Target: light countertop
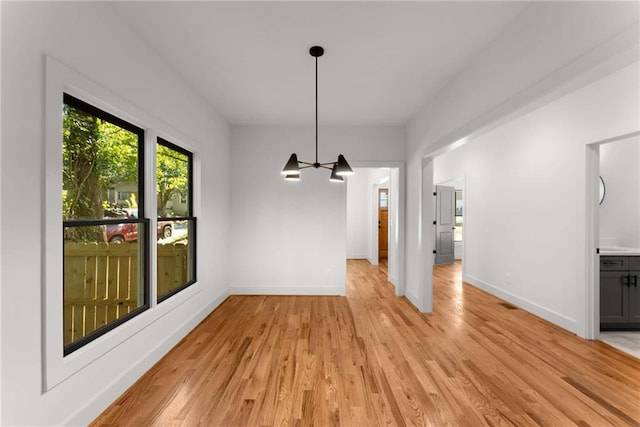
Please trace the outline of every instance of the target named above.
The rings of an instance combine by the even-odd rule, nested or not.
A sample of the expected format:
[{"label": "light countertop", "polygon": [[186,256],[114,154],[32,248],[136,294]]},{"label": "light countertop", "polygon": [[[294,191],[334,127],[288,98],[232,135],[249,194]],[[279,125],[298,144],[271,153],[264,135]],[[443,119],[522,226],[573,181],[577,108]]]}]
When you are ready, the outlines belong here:
[{"label": "light countertop", "polygon": [[640,248],[616,247],[601,247],[599,254],[602,256],[640,256]]}]

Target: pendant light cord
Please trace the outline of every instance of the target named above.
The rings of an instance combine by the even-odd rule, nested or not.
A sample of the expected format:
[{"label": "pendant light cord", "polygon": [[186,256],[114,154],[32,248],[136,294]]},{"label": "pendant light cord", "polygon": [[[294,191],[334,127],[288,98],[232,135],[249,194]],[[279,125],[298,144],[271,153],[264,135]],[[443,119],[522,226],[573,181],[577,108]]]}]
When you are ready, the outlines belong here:
[{"label": "pendant light cord", "polygon": [[315,57],[315,133],[316,151],[315,162],[318,163],[318,57]]}]

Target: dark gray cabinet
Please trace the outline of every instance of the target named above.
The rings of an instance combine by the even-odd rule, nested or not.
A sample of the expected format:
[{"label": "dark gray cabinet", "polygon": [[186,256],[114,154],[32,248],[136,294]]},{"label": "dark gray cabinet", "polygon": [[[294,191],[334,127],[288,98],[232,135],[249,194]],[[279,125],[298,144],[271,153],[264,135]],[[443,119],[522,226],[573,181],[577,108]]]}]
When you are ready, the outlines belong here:
[{"label": "dark gray cabinet", "polygon": [[640,329],[640,256],[600,256],[600,316],[601,330],[632,329]]}]

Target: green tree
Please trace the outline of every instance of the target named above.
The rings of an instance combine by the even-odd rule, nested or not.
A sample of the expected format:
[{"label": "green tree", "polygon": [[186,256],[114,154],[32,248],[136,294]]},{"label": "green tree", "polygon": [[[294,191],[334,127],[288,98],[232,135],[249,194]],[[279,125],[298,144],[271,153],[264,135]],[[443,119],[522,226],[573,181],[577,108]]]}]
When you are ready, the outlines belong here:
[{"label": "green tree", "polygon": [[[111,123],[100,119],[65,104],[63,122],[63,153],[64,165],[63,188],[63,215],[65,219],[98,219],[104,217],[104,211],[108,206],[107,189],[113,189],[119,183],[138,183],[138,135]],[[158,143],[157,148],[156,167],[158,214],[162,216],[167,215],[167,203],[177,194],[187,198],[189,177],[189,161],[188,156]],[[98,230],[93,227],[69,228],[66,237],[78,241],[104,241],[104,226]],[[133,197],[132,204],[138,199]]]},{"label": "green tree", "polygon": [[[103,191],[96,166],[98,162],[98,148],[100,133],[97,119],[78,110],[65,106],[63,120],[63,218],[71,219],[99,218],[102,210],[101,195]],[[73,227],[66,230],[65,237],[76,241],[105,241],[104,231],[99,227]]]},{"label": "green tree", "polygon": [[184,154],[158,143],[157,148],[157,160],[156,173],[157,187],[158,209],[158,215],[165,216],[169,213],[166,211],[167,203],[175,194],[179,194],[183,197],[186,197],[188,192],[188,157]]},{"label": "green tree", "polygon": [[[79,219],[99,219],[104,217],[104,210],[108,205],[107,190],[114,187],[118,182],[138,182],[138,135],[65,104],[63,119],[63,217],[68,220]],[[65,238],[77,241],[106,242],[105,226],[71,227],[65,231]]]},{"label": "green tree", "polygon": [[105,189],[112,188],[119,183],[138,183],[138,136],[127,130],[106,121],[99,120],[100,140],[97,146],[98,152],[98,163],[97,168],[99,172],[101,183]]}]

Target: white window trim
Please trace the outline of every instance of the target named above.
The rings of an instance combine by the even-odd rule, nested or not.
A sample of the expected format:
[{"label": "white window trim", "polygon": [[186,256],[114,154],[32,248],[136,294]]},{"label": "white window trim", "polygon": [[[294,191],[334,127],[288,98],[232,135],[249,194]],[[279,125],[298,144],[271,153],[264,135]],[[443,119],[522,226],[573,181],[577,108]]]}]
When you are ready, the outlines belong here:
[{"label": "white window trim", "polygon": [[200,156],[193,143],[171,127],[133,106],[115,94],[50,57],[46,56],[46,72],[44,164],[44,208],[42,212],[43,239],[42,252],[43,265],[42,302],[43,391],[50,390],[95,360],[99,358],[155,321],[202,291],[202,285],[197,282],[158,305],[156,301],[156,259],[157,249],[153,241],[149,243],[150,255],[150,308],[65,357],[63,353],[63,251],[62,226],[62,139],[63,93],[67,93],[133,124],[145,130],[145,205],[152,230],[156,228],[157,218],[152,213],[156,213],[156,178],[155,167],[156,141],[158,136],[168,139],[193,153],[193,216],[200,215],[201,173]]}]

